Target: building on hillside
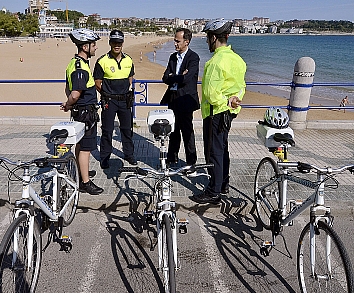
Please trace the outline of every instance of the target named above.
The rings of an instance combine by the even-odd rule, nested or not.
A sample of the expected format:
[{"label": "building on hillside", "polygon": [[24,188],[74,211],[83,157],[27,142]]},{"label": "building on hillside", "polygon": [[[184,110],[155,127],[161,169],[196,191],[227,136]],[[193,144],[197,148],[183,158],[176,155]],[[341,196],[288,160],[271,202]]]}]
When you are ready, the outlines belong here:
[{"label": "building on hillside", "polygon": [[39,11],[43,9],[45,10],[49,10],[49,0],[29,0],[28,9],[29,13],[34,13],[35,11]]},{"label": "building on hillside", "polygon": [[64,23],[66,24],[49,24],[41,25],[39,26],[40,32],[38,33],[38,37],[45,38],[64,38],[68,37],[68,33],[70,33],[73,29],[73,24],[68,24]]}]

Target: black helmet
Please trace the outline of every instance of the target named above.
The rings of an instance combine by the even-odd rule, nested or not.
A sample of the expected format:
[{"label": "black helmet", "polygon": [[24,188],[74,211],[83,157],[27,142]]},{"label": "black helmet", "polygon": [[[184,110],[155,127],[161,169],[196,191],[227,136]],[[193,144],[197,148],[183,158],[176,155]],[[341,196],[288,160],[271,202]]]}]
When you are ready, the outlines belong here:
[{"label": "black helmet", "polygon": [[205,25],[202,31],[208,33],[210,32],[211,33],[215,35],[228,34],[230,34],[233,23],[230,21],[226,20],[223,18],[219,19],[217,19],[211,20],[205,24]]},{"label": "black helmet", "polygon": [[82,28],[71,31],[69,34],[68,34],[73,43],[74,43],[77,45],[82,45],[94,42],[100,39],[100,38],[96,33],[91,30]]},{"label": "black helmet", "polygon": [[115,29],[111,31],[109,36],[109,40],[111,41],[118,42],[124,42],[124,35],[122,31]]}]

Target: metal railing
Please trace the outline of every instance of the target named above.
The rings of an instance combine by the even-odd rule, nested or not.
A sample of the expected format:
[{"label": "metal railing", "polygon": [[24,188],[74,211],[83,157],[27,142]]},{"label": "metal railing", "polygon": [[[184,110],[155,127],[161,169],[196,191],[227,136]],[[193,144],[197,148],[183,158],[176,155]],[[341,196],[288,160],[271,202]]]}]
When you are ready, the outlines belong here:
[{"label": "metal railing", "polygon": [[[147,106],[160,106],[160,103],[150,103],[148,100],[148,84],[163,84],[162,80],[143,80],[133,79],[133,85],[135,96],[135,100],[133,108],[133,112],[135,113],[136,107]],[[286,83],[270,83],[250,82],[246,82],[246,87],[259,86],[270,86],[301,87],[308,87],[325,86],[354,87],[354,83],[327,83],[325,82],[308,84],[304,85],[296,84],[295,86],[292,82]],[[42,79],[38,80],[34,79],[29,79],[27,80],[0,80],[0,84],[24,84],[47,83],[65,83],[66,81],[62,79]],[[1,101],[0,106],[58,106],[63,102],[19,102]],[[267,108],[271,106],[275,106],[287,109],[289,108],[289,105],[285,106],[273,105],[254,105],[242,104],[242,107],[251,109],[254,108]],[[326,109],[330,110],[335,109],[343,109],[343,107],[337,106],[308,106],[308,110],[315,109]],[[346,106],[345,109],[354,109],[354,106]],[[199,81],[198,84],[202,84]]]}]

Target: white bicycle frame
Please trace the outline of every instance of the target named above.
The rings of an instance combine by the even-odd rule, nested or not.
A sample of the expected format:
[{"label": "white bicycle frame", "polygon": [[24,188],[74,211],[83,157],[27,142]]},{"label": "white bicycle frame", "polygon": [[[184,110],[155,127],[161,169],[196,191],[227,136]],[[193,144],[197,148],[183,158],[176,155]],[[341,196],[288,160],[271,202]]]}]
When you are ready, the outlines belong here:
[{"label": "white bicycle frame", "polygon": [[[289,167],[297,168],[298,164],[297,162],[277,162],[278,166],[282,168],[284,179],[281,181],[282,187],[278,208],[282,210],[282,217],[280,221],[282,226],[286,226],[309,207],[310,207],[310,212],[315,215],[314,220],[310,220],[310,253],[311,271],[312,275],[315,275],[315,253],[316,249],[315,236],[315,226],[320,219],[324,219],[330,225],[329,213],[330,215],[330,207],[325,207],[324,192],[325,187],[324,178],[324,174],[320,172],[317,172],[317,179],[315,183],[311,181],[290,176],[287,176]],[[301,204],[293,206],[295,207],[287,213],[287,186],[288,180],[316,190],[305,200]],[[326,261],[329,272],[331,270],[331,266],[330,253],[331,249],[329,235],[328,237],[326,247]],[[321,215],[316,213],[321,210]]]},{"label": "white bicycle frame", "polygon": [[[65,211],[67,207],[77,194],[78,193],[78,189],[75,182],[73,182],[69,179],[67,175],[59,173],[56,168],[54,168],[47,172],[30,177],[28,167],[25,167],[23,176],[22,199],[16,202],[26,201],[29,205],[33,205],[33,202],[34,201],[40,208],[50,219],[52,221],[57,221]],[[52,178],[53,185],[52,190],[53,194],[52,198],[53,204],[53,209],[48,206],[44,200],[38,194],[31,185],[32,184],[39,181],[48,178]],[[57,198],[58,196],[57,191],[58,177],[63,179],[71,186],[75,189],[74,193],[73,193],[64,206],[58,213],[57,210]],[[33,244],[34,220],[34,216],[28,209],[18,208],[15,213],[14,218],[17,218],[21,213],[26,213],[29,220],[28,247],[28,262],[27,267],[30,268],[32,267],[31,263],[33,251],[32,252]],[[14,246],[13,263],[17,262],[16,261],[18,249],[18,235],[17,237],[18,230],[14,235]],[[30,197],[33,200],[29,201]]]},{"label": "white bicycle frame", "polygon": [[[174,260],[175,266],[175,270],[179,269],[178,265],[177,252],[177,222],[176,215],[171,209],[175,208],[175,202],[171,200],[171,179],[169,178],[162,181],[162,201],[157,202],[157,210],[159,210],[158,215],[157,225],[158,245],[158,251],[159,259],[158,263],[160,269],[163,269],[163,237],[162,233],[161,224],[164,215],[167,214],[169,218],[172,222],[171,228],[172,232],[172,239]],[[159,197],[159,194],[156,195]]]}]

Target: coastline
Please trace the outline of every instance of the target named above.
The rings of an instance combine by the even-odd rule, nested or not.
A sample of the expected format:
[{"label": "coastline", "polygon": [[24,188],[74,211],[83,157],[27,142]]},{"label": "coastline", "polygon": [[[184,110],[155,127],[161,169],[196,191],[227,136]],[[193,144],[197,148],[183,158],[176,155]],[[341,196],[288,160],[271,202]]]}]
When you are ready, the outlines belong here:
[{"label": "coastline", "polygon": [[[13,43],[1,44],[3,60],[3,68],[8,68],[0,73],[0,80],[25,79],[65,79],[65,67],[76,52],[75,46],[68,40],[47,39],[45,43]],[[161,80],[165,67],[149,60],[147,55],[167,42],[172,40],[172,37],[146,36],[135,37],[127,36],[122,50],[132,57],[135,65],[135,79]],[[64,83],[42,84],[2,84],[1,102],[61,102],[65,100]],[[68,118],[68,114],[59,110],[59,106],[1,106],[0,111],[1,117],[62,117]],[[288,102],[287,96],[279,97],[273,95],[271,90],[266,94],[247,88],[243,103],[249,105],[263,105],[286,106]],[[354,113],[349,111],[329,110],[309,110],[307,120],[354,120]],[[150,84],[148,88],[148,102],[158,104],[166,88],[166,84]],[[237,119],[253,120],[257,121],[263,118],[265,109],[242,109]],[[102,38],[98,43],[98,50],[95,57],[91,58],[90,63],[92,69],[97,58],[109,51],[108,38]],[[145,119],[150,107],[137,107],[136,118]],[[201,119],[200,111],[195,111],[195,119]],[[199,94],[201,98],[201,90],[199,85]],[[142,59],[140,63],[140,55],[142,55]]]}]

